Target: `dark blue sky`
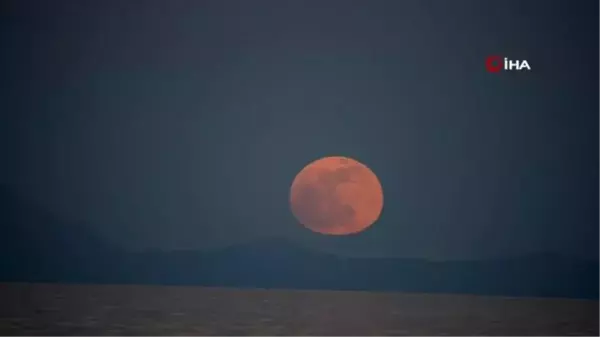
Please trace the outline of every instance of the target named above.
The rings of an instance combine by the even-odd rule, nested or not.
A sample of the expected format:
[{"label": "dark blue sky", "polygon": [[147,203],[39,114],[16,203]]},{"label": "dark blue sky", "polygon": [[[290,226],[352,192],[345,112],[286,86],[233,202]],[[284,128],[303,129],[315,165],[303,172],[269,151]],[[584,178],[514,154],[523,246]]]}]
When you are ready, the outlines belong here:
[{"label": "dark blue sky", "polygon": [[[1,35],[2,111],[0,127],[5,162],[0,166],[1,180],[67,220],[74,220],[126,248],[209,248],[270,237],[284,237],[340,254],[444,258],[473,258],[514,255],[541,251],[592,257],[598,255],[598,1],[453,1],[115,1],[15,1],[4,4]],[[370,166],[381,180],[386,197],[380,222],[359,236],[336,238],[320,236],[297,225],[288,206],[289,187],[296,173],[309,162],[326,155],[350,156]],[[533,70],[527,73],[486,74],[483,61],[492,54],[528,60]]]}]

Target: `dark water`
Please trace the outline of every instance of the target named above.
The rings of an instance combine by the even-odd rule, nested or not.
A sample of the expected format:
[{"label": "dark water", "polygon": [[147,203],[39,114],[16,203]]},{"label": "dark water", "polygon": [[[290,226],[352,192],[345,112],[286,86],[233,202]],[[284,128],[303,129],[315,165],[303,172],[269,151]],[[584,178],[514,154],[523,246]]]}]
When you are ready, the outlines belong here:
[{"label": "dark water", "polygon": [[247,290],[193,287],[56,285],[40,284],[0,284],[0,334],[25,335],[39,334],[50,335],[594,335],[598,335],[599,316],[598,301],[555,299],[529,299],[470,296],[329,291]]}]

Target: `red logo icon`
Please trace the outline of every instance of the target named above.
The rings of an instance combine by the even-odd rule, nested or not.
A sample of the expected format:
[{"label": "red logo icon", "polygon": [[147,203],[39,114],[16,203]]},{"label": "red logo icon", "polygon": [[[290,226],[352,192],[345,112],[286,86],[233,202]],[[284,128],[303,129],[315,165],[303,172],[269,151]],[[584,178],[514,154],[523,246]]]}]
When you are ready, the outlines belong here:
[{"label": "red logo icon", "polygon": [[499,56],[490,56],[486,58],[486,60],[485,65],[488,72],[494,73],[499,72],[504,69],[503,68],[503,58]]}]

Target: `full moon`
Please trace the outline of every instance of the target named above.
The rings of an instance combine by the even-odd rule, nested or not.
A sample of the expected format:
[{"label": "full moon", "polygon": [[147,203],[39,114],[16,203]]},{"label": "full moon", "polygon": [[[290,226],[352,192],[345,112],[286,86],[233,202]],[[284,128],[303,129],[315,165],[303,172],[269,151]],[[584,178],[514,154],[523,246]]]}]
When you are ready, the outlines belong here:
[{"label": "full moon", "polygon": [[328,235],[344,235],[357,233],[363,231],[377,221],[383,208],[383,191],[379,180],[372,170],[365,165],[351,158],[337,156],[322,158],[307,165],[297,174],[292,184],[290,194],[290,201],[292,213],[302,225],[315,232]]}]

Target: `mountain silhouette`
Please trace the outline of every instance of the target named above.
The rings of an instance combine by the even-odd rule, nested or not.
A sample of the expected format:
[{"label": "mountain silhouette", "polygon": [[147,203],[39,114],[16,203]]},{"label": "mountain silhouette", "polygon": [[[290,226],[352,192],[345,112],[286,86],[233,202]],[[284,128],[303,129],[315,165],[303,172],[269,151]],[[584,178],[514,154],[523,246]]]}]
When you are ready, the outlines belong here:
[{"label": "mountain silhouette", "polygon": [[124,252],[92,233],[85,224],[68,223],[12,192],[9,188],[0,187],[0,251],[2,258],[0,265],[0,281],[23,281],[151,284],[275,288],[390,291],[520,296],[582,298],[598,299],[599,260],[586,260],[546,253],[504,259],[463,261],[431,261],[416,259],[386,258],[349,258],[315,251],[288,239],[273,238],[236,245],[213,251],[183,250],[177,251],[149,251],[141,253]]}]

